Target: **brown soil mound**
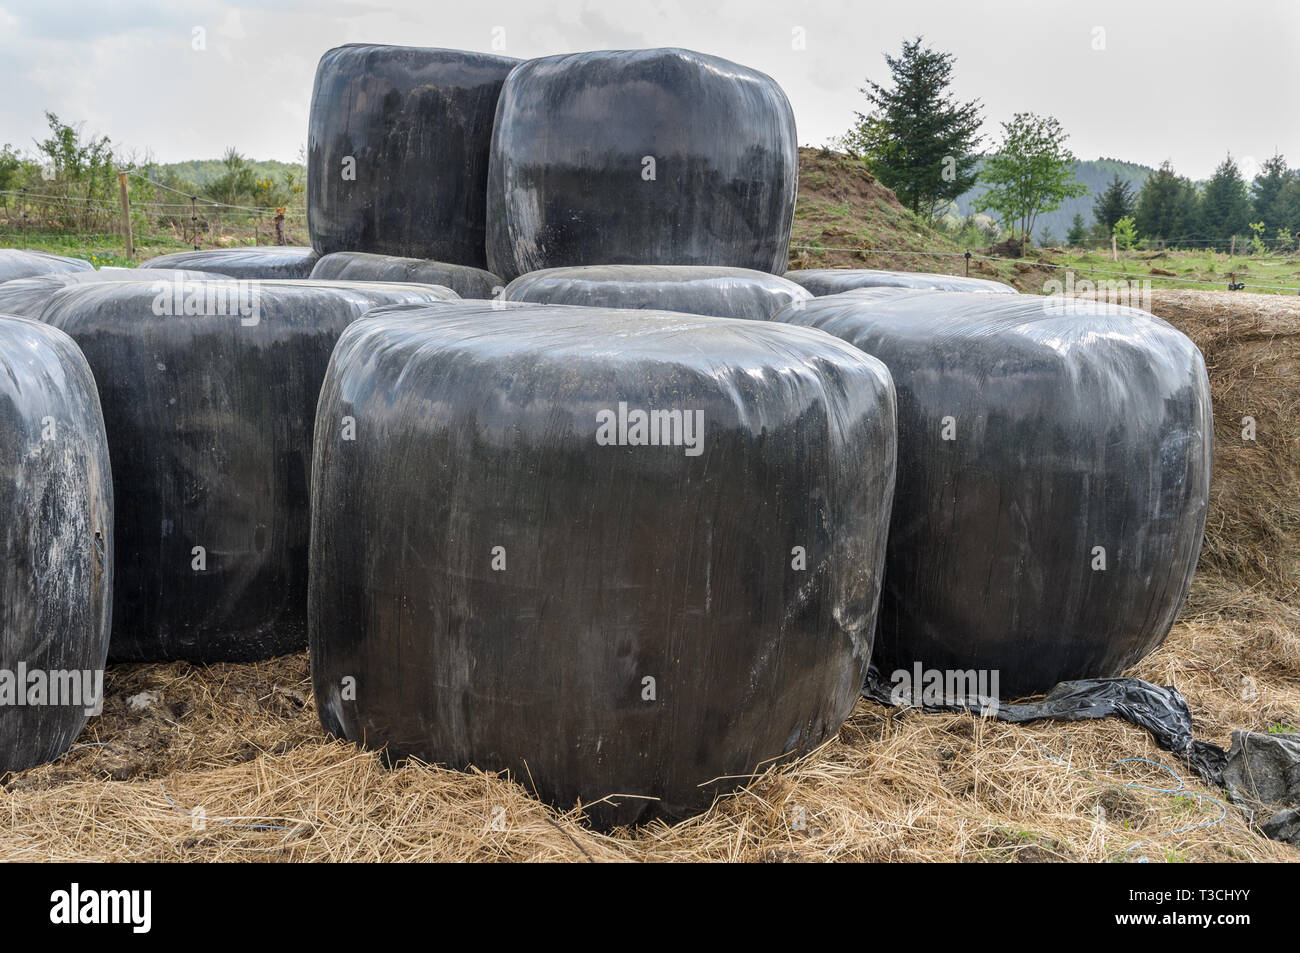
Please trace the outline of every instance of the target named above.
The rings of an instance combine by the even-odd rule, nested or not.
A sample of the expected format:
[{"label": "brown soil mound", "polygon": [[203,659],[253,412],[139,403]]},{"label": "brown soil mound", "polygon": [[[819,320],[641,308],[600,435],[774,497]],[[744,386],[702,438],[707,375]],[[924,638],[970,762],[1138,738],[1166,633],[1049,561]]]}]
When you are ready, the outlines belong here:
[{"label": "brown soil mound", "polygon": [[[1203,351],[1210,376],[1215,418],[1215,446],[1211,509],[1200,570],[1221,575],[1243,585],[1294,603],[1300,592],[1300,298],[1216,291],[1156,291],[1152,293],[1152,311],[1190,336]],[[1254,422],[1254,440],[1242,436],[1250,417]]]}]

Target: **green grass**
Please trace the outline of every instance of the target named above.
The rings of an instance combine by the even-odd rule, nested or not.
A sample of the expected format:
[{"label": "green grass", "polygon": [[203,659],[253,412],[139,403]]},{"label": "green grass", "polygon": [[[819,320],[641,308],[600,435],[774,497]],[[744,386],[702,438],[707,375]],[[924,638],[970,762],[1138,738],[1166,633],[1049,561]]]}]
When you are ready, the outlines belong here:
[{"label": "green grass", "polygon": [[[1156,253],[1139,251],[1120,252],[1118,261],[1113,260],[1110,252],[1075,249],[1031,249],[1028,258],[1075,271],[1077,281],[1084,278],[1094,281],[1150,281],[1152,289],[1174,289],[1227,290],[1230,275],[1234,275],[1236,282],[1245,283],[1245,292],[1296,295],[1300,290],[1300,255],[1270,257],[1233,256],[1207,251],[1168,251],[1155,258]],[[1153,268],[1174,272],[1173,277],[1150,274]]]}]

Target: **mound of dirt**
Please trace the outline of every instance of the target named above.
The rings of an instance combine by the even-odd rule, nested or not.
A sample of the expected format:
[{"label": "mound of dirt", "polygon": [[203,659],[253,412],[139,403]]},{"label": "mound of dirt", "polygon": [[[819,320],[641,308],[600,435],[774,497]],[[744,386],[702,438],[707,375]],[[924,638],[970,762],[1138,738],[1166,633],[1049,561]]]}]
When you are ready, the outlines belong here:
[{"label": "mound of dirt", "polygon": [[1293,602],[1300,591],[1300,299],[1262,294],[1172,290],[1152,292],[1152,311],[1188,334],[1204,354],[1210,379],[1215,419],[1215,449],[1210,512],[1199,572],[1217,574],[1247,589],[1259,589],[1276,598]]}]

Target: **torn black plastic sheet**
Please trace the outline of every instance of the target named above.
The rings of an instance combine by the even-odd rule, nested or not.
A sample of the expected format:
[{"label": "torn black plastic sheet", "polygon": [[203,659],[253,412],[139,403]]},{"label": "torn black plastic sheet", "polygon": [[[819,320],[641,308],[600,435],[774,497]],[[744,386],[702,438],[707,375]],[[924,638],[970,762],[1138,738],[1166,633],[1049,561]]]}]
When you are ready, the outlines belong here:
[{"label": "torn black plastic sheet", "polygon": [[1176,755],[1207,782],[1228,792],[1228,799],[1259,820],[1257,829],[1272,839],[1300,845],[1300,736],[1234,731],[1230,750],[1196,738],[1189,704],[1174,686],[1160,686],[1132,677],[1083,679],[1059,683],[1041,699],[1004,705],[979,696],[935,698],[922,691],[919,700],[909,686],[916,681],[899,678],[885,679],[874,664],[869,667],[862,696],[889,707],[914,707],[926,713],[965,712],[1012,724],[1049,720],[1069,722],[1117,716],[1147,731],[1159,747]]}]

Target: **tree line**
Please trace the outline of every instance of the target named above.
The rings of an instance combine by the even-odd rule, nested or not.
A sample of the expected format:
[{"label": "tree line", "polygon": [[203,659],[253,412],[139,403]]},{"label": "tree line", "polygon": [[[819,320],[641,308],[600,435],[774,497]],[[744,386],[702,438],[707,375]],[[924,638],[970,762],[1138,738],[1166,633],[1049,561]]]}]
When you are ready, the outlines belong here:
[{"label": "tree line", "polygon": [[[116,148],[108,136],[85,135],[81,124],[65,123],[54,113],[46,112],[49,136],[34,143],[36,149],[23,151],[8,143],[0,147],[0,205],[10,219],[26,213],[35,225],[91,229],[105,226],[119,216],[119,172],[131,172],[130,189],[133,207],[155,205],[154,211],[160,220],[189,218],[185,206],[190,196],[235,207],[270,209],[303,204],[306,186],[302,172],[290,167],[269,175],[232,147],[226,151],[218,174],[202,184],[186,178],[173,168],[160,167],[151,157]],[[176,205],[175,214],[165,214],[165,207]]]},{"label": "tree line", "polygon": [[[1039,216],[1056,210],[1064,200],[1088,194],[1088,188],[1076,180],[1071,167],[1076,160],[1067,145],[1068,137],[1056,118],[1021,112],[1001,124],[1001,135],[989,151],[981,152],[982,104],[978,99],[962,103],[950,92],[956,56],[926,47],[922,36],[904,42],[899,56],[884,55],[891,79],[887,85],[870,81],[860,90],[869,102],[868,112],[857,112],[852,127],[832,144],[865,161],[872,173],[917,215],[933,223],[952,209],[956,199],[980,182],[986,187],[973,209],[991,213],[1024,253]],[[1076,213],[1067,238],[1072,243],[1115,241],[1120,247],[1182,247],[1261,252],[1296,248],[1300,222],[1300,170],[1289,168],[1283,155],[1274,155],[1248,183],[1238,163],[1229,155],[1202,186],[1177,173],[1168,160],[1136,191],[1117,175],[1094,203],[1092,224]]]}]

